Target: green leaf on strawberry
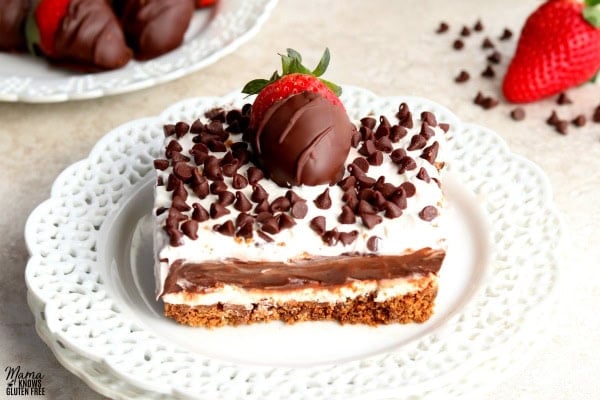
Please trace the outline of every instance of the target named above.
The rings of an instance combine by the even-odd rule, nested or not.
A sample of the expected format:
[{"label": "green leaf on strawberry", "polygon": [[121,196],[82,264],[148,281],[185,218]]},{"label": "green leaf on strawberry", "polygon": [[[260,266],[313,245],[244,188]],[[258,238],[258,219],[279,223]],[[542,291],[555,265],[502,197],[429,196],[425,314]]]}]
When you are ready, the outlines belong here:
[{"label": "green leaf on strawberry", "polygon": [[586,21],[587,21],[596,28],[600,28],[600,0],[586,0],[586,6],[583,10],[582,14]]}]

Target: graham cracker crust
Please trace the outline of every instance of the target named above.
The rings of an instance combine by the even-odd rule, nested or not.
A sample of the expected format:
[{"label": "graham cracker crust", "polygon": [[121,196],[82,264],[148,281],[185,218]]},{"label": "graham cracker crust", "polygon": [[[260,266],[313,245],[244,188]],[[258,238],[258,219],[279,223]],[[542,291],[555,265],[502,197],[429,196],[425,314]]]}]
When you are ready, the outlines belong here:
[{"label": "graham cracker crust", "polygon": [[289,324],[305,321],[316,321],[333,320],[338,321],[342,324],[362,324],[373,325],[397,323],[405,324],[413,322],[422,323],[429,319],[433,312],[434,301],[437,294],[437,281],[430,281],[428,285],[417,292],[391,298],[382,302],[374,302],[376,292],[338,303],[299,302],[291,301],[280,304],[254,304],[250,310],[240,306],[219,304],[207,306],[193,306],[164,303],[164,315],[182,324],[197,327],[218,327],[228,325],[241,325],[279,320]]}]

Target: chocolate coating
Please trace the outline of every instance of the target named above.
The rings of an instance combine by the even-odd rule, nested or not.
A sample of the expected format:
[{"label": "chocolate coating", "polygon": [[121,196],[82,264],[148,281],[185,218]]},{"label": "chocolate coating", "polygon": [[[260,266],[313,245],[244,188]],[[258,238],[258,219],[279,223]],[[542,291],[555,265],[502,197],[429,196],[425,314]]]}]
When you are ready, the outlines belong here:
[{"label": "chocolate coating", "polygon": [[279,186],[333,184],[343,177],[344,165],[350,149],[352,134],[356,129],[349,119],[344,109],[333,104],[318,94],[306,91],[277,102],[269,108],[256,132],[253,144],[259,160],[268,176]]},{"label": "chocolate coating", "polygon": [[24,26],[30,6],[30,0],[3,0],[0,12],[0,51],[21,51],[25,49],[26,45],[24,31]]},{"label": "chocolate coating", "polygon": [[144,60],[159,56],[177,47],[182,43],[184,35],[188,27],[194,11],[194,2],[189,0],[121,0],[122,5],[117,2],[115,9],[120,18],[127,41],[133,49],[137,59]]},{"label": "chocolate coating", "polygon": [[131,58],[131,50],[126,46],[124,37],[118,22],[106,0],[72,0],[69,5],[68,11],[56,33],[55,40],[55,48],[58,62],[66,64],[72,63],[84,69],[114,69],[125,65]]}]

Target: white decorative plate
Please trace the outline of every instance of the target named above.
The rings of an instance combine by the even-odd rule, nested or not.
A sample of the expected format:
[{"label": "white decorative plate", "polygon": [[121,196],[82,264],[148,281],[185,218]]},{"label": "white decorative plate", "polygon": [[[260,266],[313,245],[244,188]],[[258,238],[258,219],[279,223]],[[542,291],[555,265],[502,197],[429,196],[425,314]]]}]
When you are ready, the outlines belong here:
[{"label": "white decorative plate", "polygon": [[58,102],[94,98],[137,90],[176,79],[207,66],[233,51],[256,34],[268,17],[278,0],[219,0],[216,6],[196,11],[184,38],[184,43],[176,49],[158,58],[142,62],[132,60],[125,67],[112,71],[84,74],[50,66],[46,61],[24,54],[12,54],[0,52],[0,101],[21,102]]},{"label": "white decorative plate", "polygon": [[379,97],[363,89],[345,86],[342,98],[352,119],[371,113],[393,112],[403,100],[417,113],[427,109],[452,126],[451,155],[454,159],[443,179],[456,224],[450,239],[450,250],[440,276],[440,288],[435,315],[427,323],[378,327],[346,326],[326,322],[306,323],[289,326],[278,323],[210,330],[180,326],[162,317],[160,305],[154,301],[151,237],[147,224],[152,205],[152,165],[163,139],[162,124],[181,120],[192,121],[214,106],[241,105],[246,101],[240,93],[218,98],[192,98],[171,106],[158,117],[129,122],[108,134],[95,146],[88,158],[68,167],[54,182],[50,199],[40,205],[29,217],[25,234],[31,257],[26,269],[29,304],[35,316],[37,331],[53,351],[60,362],[101,394],[119,399],[298,399],[330,399],[453,398],[475,393],[499,382],[499,378],[531,355],[547,326],[559,273],[557,254],[562,225],[553,205],[548,180],[538,167],[511,152],[495,133],[475,125],[465,124],[445,108],[431,101],[412,97]]}]

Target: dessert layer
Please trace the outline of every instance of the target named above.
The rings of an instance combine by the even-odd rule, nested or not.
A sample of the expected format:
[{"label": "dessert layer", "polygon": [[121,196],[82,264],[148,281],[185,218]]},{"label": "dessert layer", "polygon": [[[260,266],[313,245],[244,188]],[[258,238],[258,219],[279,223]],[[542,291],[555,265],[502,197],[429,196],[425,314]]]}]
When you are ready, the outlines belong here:
[{"label": "dessert layer", "polygon": [[433,312],[434,301],[437,294],[437,280],[432,280],[418,291],[389,298],[384,301],[377,301],[375,292],[367,293],[358,297],[341,302],[290,301],[278,304],[258,303],[249,308],[237,305],[223,304],[200,306],[190,306],[182,304],[173,304],[165,303],[164,310],[166,316],[175,320],[179,323],[192,326],[215,327],[227,325],[238,325],[279,320],[288,323],[294,323],[304,321],[334,320],[342,323],[375,325],[380,324],[422,322],[426,321]]}]

